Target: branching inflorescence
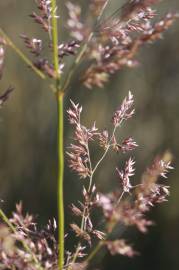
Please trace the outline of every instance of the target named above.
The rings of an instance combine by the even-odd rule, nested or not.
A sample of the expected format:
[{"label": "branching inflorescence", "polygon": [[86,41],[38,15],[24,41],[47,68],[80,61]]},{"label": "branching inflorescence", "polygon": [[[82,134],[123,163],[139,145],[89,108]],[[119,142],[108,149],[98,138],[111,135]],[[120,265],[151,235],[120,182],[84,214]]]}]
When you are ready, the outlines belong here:
[{"label": "branching inflorescence", "polygon": [[[142,46],[148,43],[152,43],[162,37],[163,32],[169,28],[177,16],[179,15],[175,13],[168,13],[160,20],[154,23],[152,19],[156,16],[156,12],[151,7],[151,5],[159,1],[149,1],[145,0],[139,1],[128,1],[126,4],[107,19],[98,23],[94,27],[94,34],[90,45],[86,54],[86,59],[88,59],[88,67],[83,77],[83,81],[86,87],[93,88],[94,86],[103,87],[105,83],[109,80],[110,75],[115,73],[125,67],[134,67],[139,64],[136,58],[136,54]],[[73,28],[69,26],[73,32]],[[82,29],[80,33],[84,32]]]},{"label": "branching inflorescence", "polygon": [[[96,23],[92,25],[87,25],[82,19],[82,10],[80,6],[71,2],[67,2],[66,6],[68,11],[68,19],[66,25],[69,30],[70,34],[73,39],[58,44],[59,58],[59,73],[62,73],[65,63],[64,56],[76,55],[79,52],[69,73],[68,73],[63,86],[64,92],[68,86],[76,67],[83,58],[87,64],[87,68],[81,79],[85,86],[92,89],[94,86],[101,87],[108,81],[111,75],[119,71],[124,67],[135,67],[139,64],[136,58],[139,49],[147,43],[151,44],[158,39],[162,38],[163,33],[170,27],[175,19],[178,18],[178,13],[172,12],[166,14],[162,19],[153,21],[157,14],[155,10],[150,7],[159,1],[157,0],[142,0],[138,1],[134,0],[127,1],[125,5],[118,9],[110,16],[105,19],[101,18],[108,1],[100,0],[91,0],[89,6],[89,16],[96,17]],[[47,43],[38,38],[31,38],[26,35],[21,35],[27,48],[31,51],[35,57],[33,64],[38,70],[51,78],[56,78],[56,73],[53,65],[47,57],[43,56],[45,47],[51,51],[53,49],[52,40],[52,26],[51,22],[52,18],[51,1],[45,0],[38,0],[37,4],[39,12],[34,12],[30,15],[37,24],[41,25],[43,30],[49,34],[49,42]],[[7,39],[3,39],[8,46],[12,45]],[[57,14],[57,7],[54,12]],[[60,16],[54,15],[58,18]],[[0,44],[2,43],[0,39]]]},{"label": "branching inflorescence", "polygon": [[[78,104],[74,104],[71,100],[71,107],[68,111],[69,121],[75,127],[74,136],[74,143],[69,147],[70,151],[67,152],[69,163],[69,167],[78,174],[81,179],[85,179],[82,191],[83,201],[76,205],[72,204],[71,209],[73,214],[82,220],[78,224],[74,223],[70,226],[80,240],[73,255],[70,252],[71,262],[67,269],[72,269],[77,259],[82,257],[81,250],[84,254],[85,247],[93,245],[94,238],[98,239],[98,247],[106,246],[111,253],[125,255],[131,257],[138,254],[123,238],[119,239],[114,239],[113,232],[115,228],[121,224],[128,226],[136,226],[139,231],[143,233],[147,232],[149,226],[154,223],[146,218],[146,214],[155,204],[164,202],[169,194],[168,186],[159,183],[157,178],[162,177],[166,178],[167,171],[173,168],[170,165],[170,154],[163,155],[163,159],[158,157],[154,162],[151,167],[147,169],[142,178],[141,182],[134,186],[131,179],[135,173],[134,160],[130,157],[126,162],[123,169],[116,167],[116,178],[118,182],[118,188],[108,194],[103,194],[98,191],[94,182],[94,174],[99,167],[110,150],[117,152],[125,153],[134,149],[138,146],[132,138],[128,138],[120,142],[116,136],[117,128],[121,128],[122,122],[132,117],[134,113],[133,105],[134,101],[133,96],[130,91],[128,95],[124,100],[119,108],[115,112],[112,118],[113,127],[111,132],[107,130],[100,132],[94,124],[92,128],[87,128],[81,124],[80,117],[82,109]],[[92,164],[90,153],[90,140],[96,141],[99,147],[104,149],[100,159]],[[94,209],[102,207],[104,223],[102,232],[100,228],[95,228],[92,218]],[[96,253],[92,251],[93,256],[89,255],[86,261],[89,262]]]},{"label": "branching inflorescence", "polygon": [[[138,65],[136,58],[139,49],[144,45],[160,39],[165,31],[171,26],[174,20],[178,17],[178,13],[168,13],[157,22],[153,20],[157,13],[151,8],[159,0],[128,0],[122,7],[118,9],[110,16],[104,19],[104,12],[110,0],[89,0],[89,18],[84,22],[82,9],[78,4],[67,1],[66,6],[68,13],[68,18],[65,26],[68,28],[71,38],[64,41],[59,40],[58,31],[58,13],[55,0],[35,0],[38,9],[29,16],[44,30],[48,37],[48,41],[42,40],[37,37],[29,37],[25,34],[20,34],[24,44],[33,56],[33,60],[28,59],[15,45],[0,27],[0,79],[3,74],[5,51],[6,46],[12,48],[23,61],[42,79],[51,78],[50,86],[56,96],[58,120],[57,127],[58,155],[58,222],[50,222],[45,229],[39,230],[32,216],[22,214],[22,204],[17,205],[17,210],[9,220],[0,208],[0,216],[4,222],[0,227],[0,269],[21,270],[43,270],[47,269],[56,270],[67,270],[86,269],[91,261],[102,247],[107,249],[112,255],[119,254],[131,257],[138,254],[128,242],[129,241],[116,233],[116,227],[121,226],[125,227],[134,226],[142,233],[146,233],[153,222],[147,218],[147,214],[152,207],[167,200],[169,193],[169,186],[160,182],[160,178],[165,178],[171,167],[171,156],[168,152],[161,156],[156,158],[153,163],[142,176],[140,182],[135,185],[132,179],[135,174],[135,160],[131,157],[126,160],[123,169],[120,163],[115,168],[117,188],[108,194],[103,194],[97,187],[95,179],[96,172],[101,166],[109,151],[124,154],[136,149],[137,144],[131,136],[122,140],[118,138],[117,131],[121,128],[124,121],[128,121],[134,114],[134,99],[131,91],[116,110],[111,118],[112,128],[100,131],[96,126],[95,122],[89,129],[81,123],[82,106],[71,101],[71,106],[67,112],[70,124],[74,127],[73,143],[67,148],[68,161],[70,169],[78,175],[82,182],[82,200],[76,204],[72,203],[70,207],[72,214],[77,217],[77,221],[70,223],[70,230],[78,239],[76,245],[69,251],[64,252],[64,238],[63,179],[64,160],[63,143],[63,101],[74,73],[82,60],[86,63],[81,80],[87,88],[103,87],[113,74],[119,71],[124,67],[134,67]],[[101,154],[99,160],[95,160],[91,155],[91,142],[96,143]],[[0,105],[4,104],[13,90],[10,86],[0,97]],[[66,73],[64,68],[67,58],[71,56],[74,58],[73,64]],[[95,211],[99,212],[101,223],[97,224],[93,217]],[[59,237],[57,242],[56,237],[57,232]]]},{"label": "branching inflorescence", "polygon": [[[73,203],[70,207],[72,214],[78,218],[78,222],[73,222],[70,226],[79,241],[74,251],[70,251],[66,252],[66,259],[64,269],[85,269],[91,260],[102,247],[106,247],[112,255],[118,254],[131,257],[139,254],[128,241],[114,232],[117,227],[122,225],[126,227],[135,226],[141,233],[147,233],[148,227],[154,223],[147,218],[148,211],[157,204],[166,201],[169,194],[169,186],[159,182],[160,178],[166,179],[168,171],[172,168],[170,164],[171,157],[169,153],[165,153],[162,157],[157,157],[152,164],[141,177],[141,182],[134,186],[132,178],[135,174],[135,162],[131,157],[125,162],[123,170],[119,166],[115,167],[117,188],[108,194],[103,194],[97,189],[94,178],[96,171],[99,167],[110,150],[119,153],[125,153],[134,149],[138,146],[132,138],[128,138],[120,142],[116,135],[116,131],[121,127],[123,122],[131,118],[134,113],[133,105],[134,101],[133,96],[130,91],[128,95],[124,100],[121,105],[115,112],[111,120],[113,126],[111,132],[109,130],[99,131],[94,124],[90,129],[81,124],[80,118],[82,111],[82,106],[71,101],[71,106],[68,112],[69,121],[74,127],[74,143],[69,146],[67,154],[70,168],[78,174],[80,178],[84,183],[82,189],[82,196],[83,200],[78,202],[78,206]],[[39,231],[33,217],[28,214],[24,216],[22,213],[22,204],[19,204],[12,218],[8,221],[12,227],[9,228],[5,225],[1,225],[0,232],[0,254],[2,269],[13,269],[14,266],[18,269],[40,269],[58,269],[58,244],[55,237],[57,226],[55,220],[49,223],[46,228]],[[100,159],[96,162],[92,162],[90,152],[90,143],[93,139],[103,152]],[[93,216],[93,211],[98,211],[101,216],[102,224],[96,225]],[[91,254],[88,250],[92,250]]]},{"label": "branching inflorescence", "polygon": [[22,203],[16,204],[16,212],[13,213],[12,217],[9,221],[10,225],[10,229],[5,225],[1,224],[0,229],[0,269],[27,269],[31,270],[36,269],[40,270],[47,269],[58,269],[58,247],[57,242],[55,238],[55,234],[57,229],[56,221],[54,220],[49,222],[46,227],[40,230],[37,227],[37,225],[34,220],[34,217],[28,214],[24,215],[22,211]]}]

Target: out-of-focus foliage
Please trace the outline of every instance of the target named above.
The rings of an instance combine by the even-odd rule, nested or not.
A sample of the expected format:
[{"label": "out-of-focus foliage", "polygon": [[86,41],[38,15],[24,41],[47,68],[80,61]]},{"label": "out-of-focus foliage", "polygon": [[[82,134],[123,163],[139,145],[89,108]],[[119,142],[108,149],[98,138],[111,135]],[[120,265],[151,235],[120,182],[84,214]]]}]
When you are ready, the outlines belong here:
[{"label": "out-of-focus foliage", "polygon": [[[143,255],[131,260],[120,257],[110,259],[106,256],[104,269],[112,269],[116,267],[123,269],[151,269],[164,270],[169,268],[175,270],[179,268],[179,260],[178,256],[179,244],[178,228],[179,224],[179,184],[178,180],[179,168],[179,144],[178,140],[179,134],[178,120],[179,104],[179,22],[176,22],[172,28],[164,35],[164,39],[152,45],[147,45],[139,55],[141,65],[133,70],[126,69],[113,76],[111,81],[107,84],[105,90],[97,89],[93,91],[84,88],[79,81],[79,75],[82,75],[83,69],[79,69],[73,80],[66,102],[66,109],[69,104],[69,98],[82,104],[85,112],[83,120],[85,124],[91,126],[93,120],[96,119],[98,126],[104,128],[114,109],[130,89],[133,93],[135,98],[136,116],[120,135],[122,139],[129,134],[133,136],[139,146],[134,154],[138,165],[137,169],[138,175],[148,166],[155,155],[169,148],[174,156],[174,163],[175,169],[170,176],[171,194],[169,202],[153,212],[157,225],[145,238],[140,236],[133,231],[129,232],[137,242],[137,248]],[[39,215],[40,222],[45,223],[50,216],[56,215],[56,160],[54,154],[56,150],[56,109],[53,94],[47,85],[36,76],[11,50],[7,49],[7,57],[5,63],[4,75],[0,83],[1,94],[10,84],[15,88],[8,102],[0,111],[0,198],[4,200],[4,208],[11,211],[17,201],[22,200],[26,209]],[[27,1],[7,0],[0,2],[0,24],[18,46],[25,51],[24,45],[19,35],[27,32],[29,36],[39,36],[44,35],[28,16],[34,7],[33,0]],[[78,198],[79,191],[81,183],[76,181],[75,176],[67,170],[65,177],[66,206]],[[105,167],[96,177],[97,184],[103,192],[111,185],[111,180],[114,176],[111,172],[112,166],[107,166],[115,161],[109,154]],[[68,33],[65,29],[66,14],[65,1],[58,1],[59,11],[61,15],[61,31],[60,38],[65,39]],[[175,0],[167,0],[160,3],[161,14],[169,10],[179,10],[179,2]],[[106,15],[111,13],[124,2],[115,0],[111,3]],[[66,146],[71,138],[71,130],[66,123],[65,140]],[[84,5],[87,13],[88,4],[86,1],[79,1]],[[125,161],[121,155],[121,163]],[[68,224],[69,217],[65,220]]]}]

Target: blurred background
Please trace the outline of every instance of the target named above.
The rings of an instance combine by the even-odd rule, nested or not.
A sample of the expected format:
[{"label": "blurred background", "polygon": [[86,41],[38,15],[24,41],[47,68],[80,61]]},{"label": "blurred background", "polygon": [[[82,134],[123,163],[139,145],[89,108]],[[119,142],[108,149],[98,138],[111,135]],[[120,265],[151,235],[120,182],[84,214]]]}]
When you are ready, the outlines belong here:
[{"label": "blurred background", "polygon": [[[179,114],[179,21],[176,21],[172,27],[164,35],[164,39],[158,41],[154,44],[145,46],[138,55],[140,66],[134,69],[124,69],[114,76],[104,89],[87,90],[79,81],[79,77],[82,73],[82,69],[77,70],[65,101],[65,110],[69,107],[69,98],[83,105],[83,123],[89,127],[95,119],[97,127],[102,129],[108,127],[113,112],[130,90],[134,93],[136,113],[135,117],[124,125],[120,132],[121,137],[131,136],[135,139],[139,146],[132,154],[136,161],[136,182],[140,180],[140,176],[156,155],[168,150],[173,153],[175,170],[171,172],[167,182],[171,187],[171,195],[169,201],[154,209],[151,214],[151,218],[156,222],[157,226],[153,226],[147,235],[143,235],[132,230],[128,232],[135,248],[141,252],[141,256],[131,259],[125,258],[120,256],[112,257],[105,255],[102,269],[165,270],[179,270],[179,182],[178,178],[179,172],[179,126],[178,122]],[[38,78],[21,60],[11,49],[7,49],[4,75],[0,83],[1,94],[11,84],[15,89],[7,103],[0,111],[0,198],[5,201],[0,205],[9,214],[15,207],[15,203],[22,200],[26,211],[37,215],[40,224],[45,224],[49,218],[56,215],[56,105],[54,96],[48,84]],[[18,47],[28,54],[19,35],[23,33],[40,38],[44,35],[39,27],[27,16],[35,10],[34,0],[25,1],[13,0],[0,0],[0,25],[12,39]],[[127,155],[114,155],[105,161],[104,165],[96,176],[97,185],[101,191],[106,191],[112,188],[112,184],[115,177],[114,167],[127,159]],[[81,193],[82,182],[66,167],[65,174],[65,202],[67,215],[66,220],[67,226],[71,219],[68,205],[78,199]],[[157,11],[161,15],[166,11],[179,10],[179,0],[166,0],[159,4]],[[72,137],[72,129],[65,118],[65,146],[69,145]],[[110,14],[126,1],[112,0],[106,13]],[[65,1],[58,1],[61,21],[65,23],[66,17]],[[69,37],[65,27],[61,30],[60,38],[66,41]],[[80,4],[88,11],[88,1],[73,1]]]}]

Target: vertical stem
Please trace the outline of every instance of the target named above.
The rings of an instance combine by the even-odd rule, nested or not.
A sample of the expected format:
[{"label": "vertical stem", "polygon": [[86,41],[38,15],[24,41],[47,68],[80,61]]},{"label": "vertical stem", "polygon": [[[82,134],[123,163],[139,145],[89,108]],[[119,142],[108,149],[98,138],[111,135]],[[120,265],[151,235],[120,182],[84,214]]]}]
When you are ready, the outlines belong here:
[{"label": "vertical stem", "polygon": [[58,153],[58,180],[57,178],[58,184],[57,194],[58,208],[58,260],[58,264],[59,270],[63,270],[64,260],[64,200],[63,191],[64,169],[64,152],[63,131],[64,125],[63,104],[64,94],[62,90],[61,91],[60,80],[59,66],[58,51],[58,28],[56,12],[56,0],[51,0],[51,13],[52,31],[53,53],[53,57],[54,67],[56,74],[55,82],[56,84],[55,89],[56,87],[57,109],[57,131]]},{"label": "vertical stem", "polygon": [[58,264],[59,262],[59,270],[63,270],[64,260],[64,203],[63,188],[64,168],[64,150],[63,152],[64,147],[63,136],[64,136],[63,131],[64,125],[63,120],[64,122],[63,107],[63,93],[58,93],[57,95],[57,99],[58,127],[57,133],[58,147],[58,194],[57,192],[58,200],[58,243],[59,259]]}]

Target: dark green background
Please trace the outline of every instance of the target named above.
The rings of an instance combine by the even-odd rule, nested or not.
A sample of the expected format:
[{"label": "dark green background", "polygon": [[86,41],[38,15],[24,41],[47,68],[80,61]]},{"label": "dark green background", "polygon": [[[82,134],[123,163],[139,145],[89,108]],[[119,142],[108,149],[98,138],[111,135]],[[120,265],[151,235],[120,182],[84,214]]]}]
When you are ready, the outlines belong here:
[{"label": "dark green background", "polygon": [[[142,255],[132,259],[120,257],[111,258],[105,255],[103,269],[174,270],[179,269],[179,176],[179,127],[178,123],[179,113],[179,19],[170,30],[165,33],[164,38],[152,45],[148,45],[140,51],[138,58],[141,64],[137,69],[125,69],[114,75],[104,89],[87,90],[78,80],[83,71],[82,67],[77,72],[65,101],[65,111],[69,105],[69,97],[83,105],[84,113],[82,119],[87,126],[92,124],[94,120],[101,129],[108,126],[113,111],[127,94],[130,89],[135,97],[136,116],[121,129],[121,136],[131,136],[135,138],[139,146],[132,155],[136,160],[136,181],[140,181],[140,175],[151,162],[155,155],[167,149],[171,150],[174,156],[174,163],[175,169],[166,181],[171,187],[170,201],[154,209],[151,216],[155,221],[157,226],[152,227],[147,235],[142,235],[133,230],[128,231],[128,236]],[[44,224],[51,217],[56,215],[56,106],[54,97],[47,83],[42,81],[16,56],[12,50],[8,49],[6,53],[6,64],[3,78],[0,82],[0,92],[10,85],[16,88],[8,102],[0,111],[0,198],[5,201],[1,206],[9,213],[13,210],[16,202],[22,200],[27,211],[38,215],[40,224]],[[29,36],[43,37],[44,35],[39,27],[27,16],[35,9],[34,0],[0,0],[0,24],[19,48],[25,51],[23,43],[19,37],[20,33],[25,33]],[[115,156],[108,158],[96,177],[97,184],[102,192],[111,188],[114,177],[114,167],[128,157],[124,155]],[[65,180],[65,202],[68,215],[66,219],[67,227],[70,220],[68,204],[79,199],[82,182],[66,167]],[[158,13],[163,15],[166,11],[179,10],[179,1],[162,1],[158,8]],[[65,1],[58,1],[61,17],[59,24],[65,25],[66,18]],[[69,144],[72,136],[71,129],[65,118],[65,146]],[[107,11],[108,15],[121,5],[124,1],[112,0]],[[73,1],[83,5],[86,13],[88,9],[89,1]],[[60,39],[68,39],[67,32],[60,32]]]}]

